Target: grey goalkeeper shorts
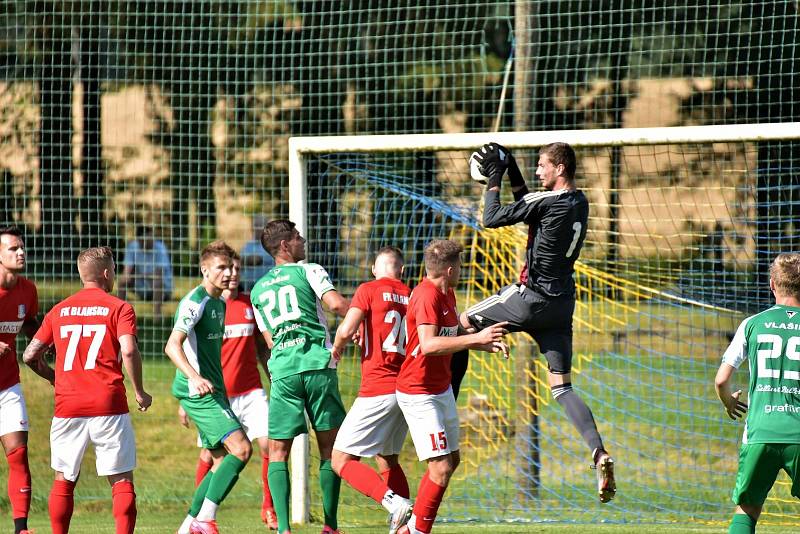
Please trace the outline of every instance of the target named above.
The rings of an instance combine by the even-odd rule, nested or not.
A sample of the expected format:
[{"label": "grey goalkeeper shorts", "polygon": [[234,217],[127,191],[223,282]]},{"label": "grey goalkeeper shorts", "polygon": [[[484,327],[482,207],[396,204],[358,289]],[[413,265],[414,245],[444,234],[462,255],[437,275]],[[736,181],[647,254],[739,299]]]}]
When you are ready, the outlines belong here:
[{"label": "grey goalkeeper shorts", "polygon": [[504,288],[497,294],[489,297],[466,310],[466,314],[471,324],[479,330],[500,322],[508,321],[507,329],[511,332],[525,332],[532,336],[538,345],[540,351],[546,358],[550,372],[557,374],[568,374],[571,369],[572,347],[572,318],[575,306],[574,295],[549,296],[521,284],[513,284]]}]

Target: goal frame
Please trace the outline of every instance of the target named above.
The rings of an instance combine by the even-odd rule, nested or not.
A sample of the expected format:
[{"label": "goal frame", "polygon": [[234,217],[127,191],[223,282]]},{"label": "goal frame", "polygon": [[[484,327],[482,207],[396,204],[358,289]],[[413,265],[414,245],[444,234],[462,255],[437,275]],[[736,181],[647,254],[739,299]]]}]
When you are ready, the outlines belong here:
[{"label": "goal frame", "polygon": [[[288,146],[289,218],[294,222],[301,235],[307,235],[307,184],[306,155],[342,152],[353,153],[384,153],[395,152],[472,150],[488,142],[496,142],[511,149],[537,147],[556,142],[565,142],[575,147],[607,146],[662,145],[717,142],[752,142],[800,139],[800,122],[609,129],[435,134],[316,136],[290,137]],[[309,458],[309,435],[303,434],[295,438],[291,454],[292,468],[291,518],[293,523],[307,523],[310,517]]]}]

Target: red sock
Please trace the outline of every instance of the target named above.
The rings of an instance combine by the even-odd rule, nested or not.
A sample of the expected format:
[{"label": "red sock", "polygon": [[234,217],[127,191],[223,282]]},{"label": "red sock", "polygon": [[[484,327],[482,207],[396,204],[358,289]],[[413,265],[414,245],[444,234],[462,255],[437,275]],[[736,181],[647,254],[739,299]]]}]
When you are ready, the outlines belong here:
[{"label": "red sock", "polygon": [[74,493],[75,482],[55,480],[53,484],[49,498],[49,511],[51,526],[53,534],[65,534],[68,532],[74,504]]},{"label": "red sock", "polygon": [[273,503],[271,495],[269,488],[268,479],[268,475],[269,457],[262,454],[262,471],[261,475],[262,479],[263,495],[262,506],[262,510],[269,508],[273,508]]},{"label": "red sock", "polygon": [[371,498],[380,504],[385,494],[390,489],[387,485],[374,470],[358,461],[350,460],[343,467],[340,474],[341,478],[348,482],[354,489]]},{"label": "red sock", "polygon": [[31,499],[31,478],[27,453],[27,447],[23,445],[13,450],[7,454],[7,459],[9,468],[8,483],[8,493],[12,511],[12,517],[15,519],[28,517]]},{"label": "red sock", "polygon": [[410,498],[410,491],[407,479],[402,467],[398,463],[398,465],[393,466],[388,470],[381,472],[381,476],[391,490],[395,493],[407,499]]},{"label": "red sock", "polygon": [[116,534],[133,534],[135,526],[137,514],[136,503],[136,496],[134,490],[133,481],[123,480],[115,483],[112,487],[113,515],[115,519],[116,529]]},{"label": "red sock", "polygon": [[420,482],[420,483],[413,511],[416,521],[415,526],[418,531],[425,533],[430,533],[440,505],[445,492],[447,488],[437,484],[430,480],[427,470]]},{"label": "red sock", "polygon": [[195,488],[197,488],[200,484],[206,475],[211,469],[213,466],[213,462],[207,462],[200,458],[199,457],[196,468]]}]

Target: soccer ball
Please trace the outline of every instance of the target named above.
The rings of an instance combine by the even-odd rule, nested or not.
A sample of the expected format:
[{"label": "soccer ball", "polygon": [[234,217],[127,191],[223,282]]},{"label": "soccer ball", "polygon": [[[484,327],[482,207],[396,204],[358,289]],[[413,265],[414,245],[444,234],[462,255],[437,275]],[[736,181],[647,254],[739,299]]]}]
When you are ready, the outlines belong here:
[{"label": "soccer ball", "polygon": [[484,171],[482,166],[475,157],[475,153],[473,153],[469,160],[470,175],[473,180],[485,186],[487,182],[487,177],[483,173]]}]

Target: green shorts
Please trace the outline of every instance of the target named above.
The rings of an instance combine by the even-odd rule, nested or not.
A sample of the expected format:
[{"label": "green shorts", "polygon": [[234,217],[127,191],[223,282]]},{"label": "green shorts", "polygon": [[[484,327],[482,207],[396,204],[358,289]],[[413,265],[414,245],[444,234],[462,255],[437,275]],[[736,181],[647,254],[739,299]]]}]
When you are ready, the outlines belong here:
[{"label": "green shorts", "polygon": [[241,425],[231,409],[227,398],[220,395],[208,394],[201,397],[192,397],[178,399],[181,405],[189,417],[196,425],[202,445],[205,449],[215,449],[221,447],[225,438],[235,431],[241,429]]},{"label": "green shorts", "polygon": [[733,503],[762,506],[781,469],[785,470],[792,481],[791,494],[795,497],[800,497],[800,444],[770,444],[757,443],[753,444],[743,444],[740,449],[739,464],[735,486],[732,496]]},{"label": "green shorts", "polygon": [[307,412],[314,431],[324,431],[339,428],[345,417],[345,409],[339,393],[337,372],[333,369],[324,369],[304,372],[272,381],[270,392],[268,436],[272,439],[290,439],[308,431],[304,412]]}]

